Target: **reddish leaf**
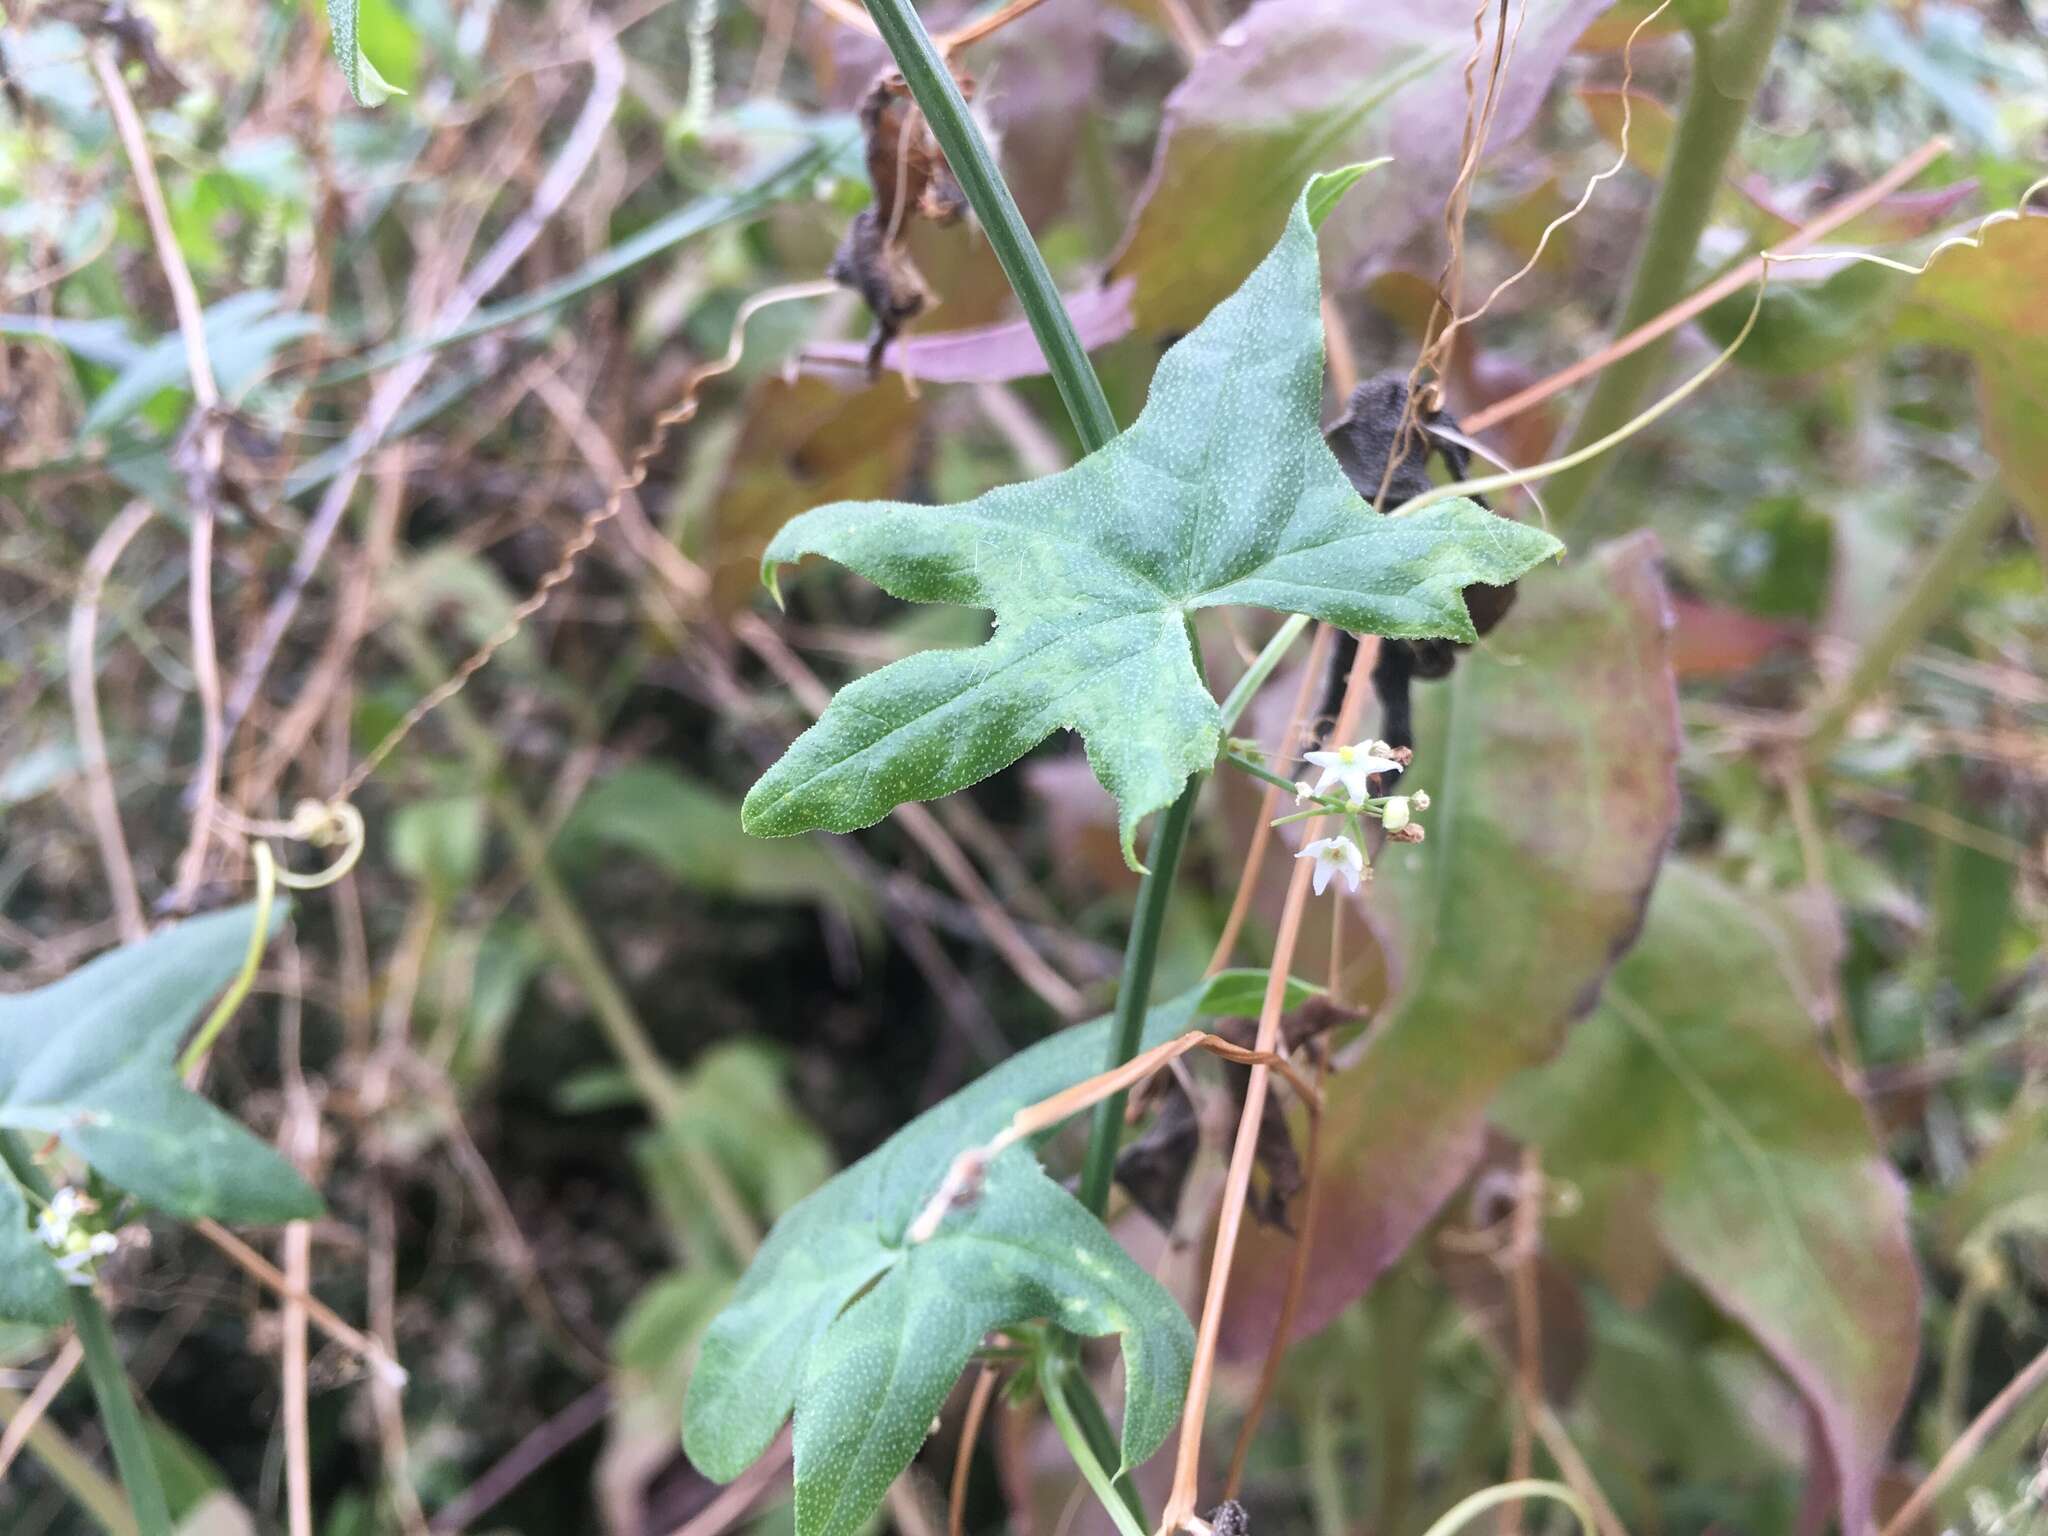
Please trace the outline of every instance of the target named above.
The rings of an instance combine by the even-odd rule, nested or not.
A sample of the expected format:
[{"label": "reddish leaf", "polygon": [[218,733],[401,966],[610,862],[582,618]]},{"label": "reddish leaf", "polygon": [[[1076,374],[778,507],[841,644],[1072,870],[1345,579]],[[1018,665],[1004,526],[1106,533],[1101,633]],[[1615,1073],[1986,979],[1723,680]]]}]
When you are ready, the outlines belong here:
[{"label": "reddish leaf", "polygon": [[1782,647],[1801,642],[1806,632],[1803,626],[1761,617],[1727,605],[1681,596],[1674,598],[1675,630],[1673,640],[1673,665],[1680,679],[1726,676],[1745,672]]},{"label": "reddish leaf", "polygon": [[[1188,329],[1238,284],[1266,250],[1288,214],[1293,188],[1316,169],[1391,154],[1396,163],[1371,193],[1331,217],[1324,244],[1354,264],[1385,255],[1440,212],[1456,175],[1466,114],[1463,74],[1474,45],[1469,0],[1414,0],[1402,5],[1361,5],[1352,0],[1261,0],[1219,36],[1169,97],[1152,172],[1111,274],[1137,279],[1136,316],[1142,329]],[[1527,128],[1571,45],[1608,0],[1530,0],[1489,142],[1496,150]]]},{"label": "reddish leaf", "polygon": [[1651,1216],[1667,1255],[1754,1334],[1796,1384],[1819,1419],[1834,1466],[1844,1531],[1865,1531],[1890,1433],[1911,1384],[1919,1337],[1918,1290],[1902,1183],[1884,1160],[1861,1105],[1841,1083],[1821,1052],[1801,953],[1811,945],[1806,926],[1687,864],[1673,863],[1660,880],[1639,942],[1609,980],[1598,1011],[1576,1030],[1557,1063],[1518,1082],[1495,1111],[1502,1125],[1545,1146],[1547,1167],[1568,1178],[1578,1169],[1644,1171],[1660,1181]]},{"label": "reddish leaf", "polygon": [[[1332,1081],[1327,1102],[1322,1197],[1298,1332],[1316,1331],[1374,1283],[1461,1184],[1483,1151],[1488,1104],[1511,1075],[1552,1055],[1570,1023],[1592,1007],[1608,969],[1633,937],[1677,817],[1679,729],[1669,655],[1669,617],[1655,537],[1641,533],[1605,546],[1570,567],[1526,576],[1516,608],[1446,682],[1418,689],[1414,785],[1435,797],[1426,844],[1385,850],[1369,899],[1401,984],[1390,1016],[1361,1058]],[[1263,1243],[1238,1266],[1228,1347],[1242,1354],[1265,1350],[1284,1289],[1288,1244]]]}]

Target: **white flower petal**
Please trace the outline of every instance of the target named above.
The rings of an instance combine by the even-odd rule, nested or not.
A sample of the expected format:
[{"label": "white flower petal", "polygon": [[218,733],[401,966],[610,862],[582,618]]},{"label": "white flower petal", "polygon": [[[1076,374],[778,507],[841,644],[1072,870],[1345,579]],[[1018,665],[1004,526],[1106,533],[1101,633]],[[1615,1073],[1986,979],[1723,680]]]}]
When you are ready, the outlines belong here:
[{"label": "white flower petal", "polygon": [[1364,866],[1363,854],[1349,836],[1340,835],[1313,840],[1297,853],[1296,858],[1313,858],[1312,884],[1315,895],[1323,894],[1334,875],[1342,873],[1349,889],[1355,892]]}]

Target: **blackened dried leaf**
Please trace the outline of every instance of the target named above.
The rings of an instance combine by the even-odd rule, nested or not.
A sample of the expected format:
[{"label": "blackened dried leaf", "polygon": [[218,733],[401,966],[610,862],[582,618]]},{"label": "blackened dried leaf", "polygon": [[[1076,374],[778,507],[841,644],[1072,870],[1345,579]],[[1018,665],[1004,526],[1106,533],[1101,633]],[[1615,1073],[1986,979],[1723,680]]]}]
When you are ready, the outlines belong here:
[{"label": "blackened dried leaf", "polygon": [[[856,216],[828,269],[829,277],[863,296],[876,320],[866,359],[870,379],[878,375],[883,351],[909,321],[929,307],[933,294],[902,241],[911,218],[921,218],[944,226],[958,221],[967,209],[965,196],[900,74],[890,69],[877,77],[857,109],[864,136],[866,165],[874,196],[871,206]],[[973,94],[972,78],[955,74],[964,96]]]},{"label": "blackened dried leaf", "polygon": [[870,207],[857,214],[827,272],[833,280],[859,293],[876,319],[866,363],[871,380],[878,374],[882,353],[906,323],[925,310],[931,297],[928,285],[903,246],[890,240],[878,208]]},{"label": "blackened dried leaf", "polygon": [[[1327,432],[1326,441],[1357,493],[1389,511],[1427,492],[1432,486],[1429,464],[1432,453],[1440,454],[1455,480],[1470,477],[1469,451],[1444,432],[1457,432],[1457,422],[1447,413],[1412,401],[1409,375],[1389,370],[1364,381],[1353,390],[1345,415]],[[1394,746],[1413,746],[1409,687],[1412,679],[1434,680],[1449,676],[1464,645],[1447,639],[1387,640],[1382,645],[1372,680],[1381,709],[1380,735]],[[1485,636],[1513,606],[1515,587],[1471,585],[1463,593],[1477,635]],[[1357,638],[1346,633],[1334,651],[1318,720],[1334,719],[1356,654]],[[1388,774],[1387,785],[1400,776]]]},{"label": "blackened dried leaf", "polygon": [[1163,1097],[1152,1121],[1143,1134],[1120,1151],[1114,1175],[1136,1204],[1164,1230],[1173,1229],[1180,1198],[1200,1142],[1198,1118],[1189,1098],[1176,1082]]},{"label": "blackened dried leaf", "polygon": [[[1198,1113],[1175,1075],[1160,1072],[1136,1098],[1141,1105],[1148,1095],[1158,1102],[1151,1125],[1119,1155],[1115,1176],[1133,1200],[1164,1229],[1171,1230],[1202,1135]],[[1250,1191],[1248,1206],[1260,1223],[1288,1232],[1287,1209],[1304,1184],[1305,1174],[1284,1115],[1269,1113],[1262,1119],[1255,1161],[1265,1180]],[[1290,1053],[1338,1024],[1355,1021],[1363,1015],[1324,996],[1315,996],[1282,1016],[1279,1035]],[[1257,1022],[1246,1017],[1217,1020],[1213,1031],[1234,1043],[1250,1049],[1256,1041]],[[1241,1111],[1251,1069],[1227,1064],[1224,1070],[1235,1114]]]},{"label": "blackened dried leaf", "polygon": [[[1459,432],[1457,420],[1442,409],[1425,409],[1419,401],[1409,413],[1409,377],[1398,370],[1383,372],[1359,384],[1352,393],[1345,415],[1332,426],[1325,439],[1357,492],[1369,500],[1379,497],[1383,478],[1388,483],[1382,507],[1391,510],[1432,488],[1429,463],[1432,452],[1440,455],[1455,480],[1469,479],[1471,466],[1467,448],[1446,434]],[[1484,637],[1512,606],[1516,588],[1478,585],[1467,589],[1466,600],[1477,633]],[[1447,674],[1452,662],[1445,660],[1441,672],[1416,669],[1416,675],[1432,677]],[[1424,642],[1442,648],[1445,657],[1455,658],[1450,641]],[[1391,476],[1387,469],[1390,453],[1395,461]]]}]

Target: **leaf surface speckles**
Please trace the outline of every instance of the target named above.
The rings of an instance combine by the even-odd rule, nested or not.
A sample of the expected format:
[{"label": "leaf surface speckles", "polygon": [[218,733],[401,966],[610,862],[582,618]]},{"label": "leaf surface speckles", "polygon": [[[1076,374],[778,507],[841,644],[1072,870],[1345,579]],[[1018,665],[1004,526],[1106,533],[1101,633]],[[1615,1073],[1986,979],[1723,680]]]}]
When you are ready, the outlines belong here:
[{"label": "leaf surface speckles", "polygon": [[[793,1407],[798,1536],[847,1536],[860,1528],[925,1440],[934,1415],[974,1350],[996,1329],[1046,1318],[1079,1335],[1120,1337],[1125,1367],[1125,1409],[1119,1454],[1127,1467],[1146,1461],[1170,1432],[1179,1412],[1192,1359],[1193,1330],[1173,1299],[1085,1209],[1041,1171],[1026,1145],[994,1158],[978,1200],[947,1217],[930,1239],[912,1245],[904,1236],[959,1152],[988,1141],[1018,1110],[1088,1078],[1103,1062],[1111,1021],[1102,1019],[1066,1030],[1017,1055],[923,1115],[788,1212],[769,1235],[730,1303],[710,1327],[691,1379],[684,1415],[686,1452],[702,1472],[721,1481],[735,1477],[761,1454]],[[1264,990],[1264,972],[1227,972],[1148,1012],[1142,1045],[1154,1046],[1217,1014],[1239,1012]],[[1309,994],[1291,985],[1290,1006]]]},{"label": "leaf surface speckles", "polygon": [[1242,287],[1163,357],[1137,423],[1070,470],[947,507],[875,502],[829,504],[792,520],[766,550],[764,572],[814,553],[843,563],[905,600],[981,606],[995,612],[994,635],[978,648],[912,655],[849,685],[746,797],[744,825],[758,835],[864,828],[901,803],[946,795],[1002,769],[1061,727],[1080,731],[1096,775],[1117,799],[1124,856],[1133,863],[1136,826],[1214,762],[1221,736],[1217,705],[1202,681],[1189,640],[1188,617],[1201,608],[1252,604],[1386,636],[1474,638],[1461,593],[1473,583],[1505,585],[1560,548],[1556,540],[1459,499],[1396,521],[1374,516],[1350,485],[1322,439],[1323,358],[1315,219],[1333,206],[1332,187],[1357,178],[1357,167],[1308,183],[1277,245]]}]

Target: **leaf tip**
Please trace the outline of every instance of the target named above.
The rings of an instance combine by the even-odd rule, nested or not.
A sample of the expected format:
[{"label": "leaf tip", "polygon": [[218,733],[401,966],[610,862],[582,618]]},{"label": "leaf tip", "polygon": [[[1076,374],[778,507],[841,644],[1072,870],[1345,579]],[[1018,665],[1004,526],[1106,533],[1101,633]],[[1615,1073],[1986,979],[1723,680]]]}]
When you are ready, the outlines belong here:
[{"label": "leaf tip", "polygon": [[1304,186],[1301,202],[1311,229],[1318,229],[1337,204],[1355,183],[1368,172],[1391,162],[1392,156],[1382,156],[1313,175]]}]

